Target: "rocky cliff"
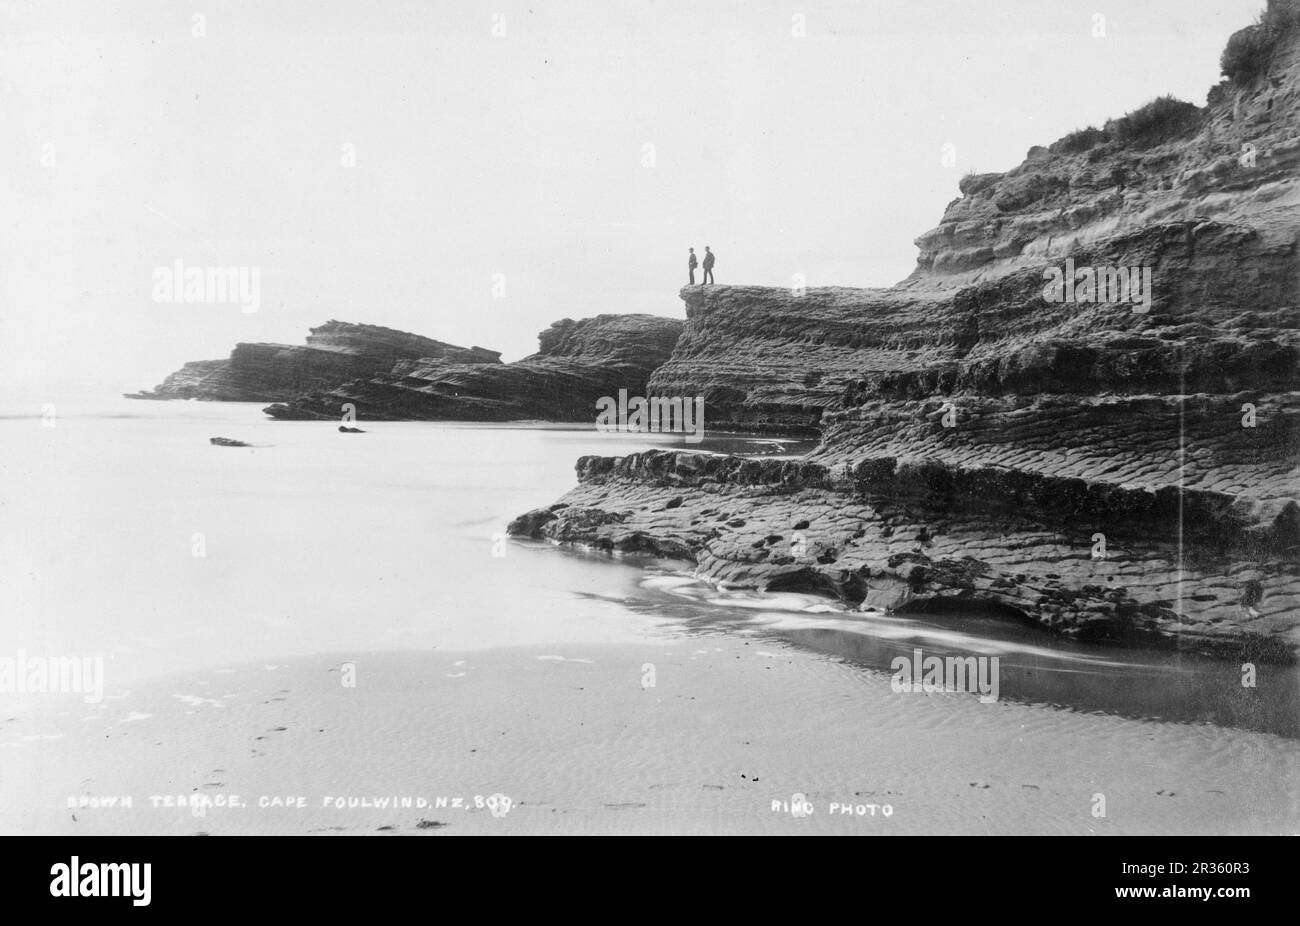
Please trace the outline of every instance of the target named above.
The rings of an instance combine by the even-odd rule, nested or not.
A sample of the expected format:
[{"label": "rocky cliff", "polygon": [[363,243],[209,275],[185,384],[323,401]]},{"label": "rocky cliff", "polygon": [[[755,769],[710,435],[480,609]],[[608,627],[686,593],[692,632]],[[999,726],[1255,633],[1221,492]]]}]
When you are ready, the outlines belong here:
[{"label": "rocky cliff", "polygon": [[531,419],[562,421],[595,421],[597,399],[627,389],[631,395],[644,395],[649,374],[667,359],[682,330],[682,321],[663,317],[631,314],[598,316],[578,321],[563,319],[539,334],[539,352],[511,364],[475,363],[435,357],[401,361],[388,370],[265,409],[270,416],[287,419],[338,418],[342,404],[353,403],[358,418],[370,420],[452,420],[497,421]]},{"label": "rocky cliff", "polygon": [[258,343],[240,343],[227,359],[189,362],[151,391],[135,393],[128,398],[155,399],[196,399],[226,401],[284,401],[310,391],[330,388],[352,379],[390,369],[396,362],[435,357],[445,361],[499,364],[500,353],[476,347],[465,348],[380,326],[331,321],[310,330],[305,346]]},{"label": "rocky cliff", "polygon": [[[1273,2],[1262,25],[1233,37],[1250,48],[1201,108],[1166,99],[1031,152],[1008,173],[967,176],[937,228],[919,237],[918,267],[907,280],[887,290],[813,289],[801,292],[743,287],[687,288],[687,326],[670,360],[651,377],[650,394],[704,395],[706,426],[817,430],[821,443],[805,460],[781,462],[694,453],[655,452],[578,461],[579,486],[554,505],[517,518],[512,532],[608,549],[645,550],[693,561],[704,577],[745,586],[819,589],[865,607],[936,609],[984,605],[1080,638],[1159,642],[1213,653],[1291,660],[1300,644],[1300,330],[1300,3]],[[1147,281],[1141,298],[1122,279]]]}]

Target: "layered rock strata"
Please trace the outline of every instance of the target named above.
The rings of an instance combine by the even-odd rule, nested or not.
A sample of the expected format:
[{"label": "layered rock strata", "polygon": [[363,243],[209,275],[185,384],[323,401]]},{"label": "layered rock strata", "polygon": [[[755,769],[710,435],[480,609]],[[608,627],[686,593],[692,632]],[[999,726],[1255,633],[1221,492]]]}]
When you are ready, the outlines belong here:
[{"label": "layered rock strata", "polygon": [[195,399],[219,401],[284,401],[314,390],[328,389],[355,378],[391,369],[396,363],[434,357],[447,362],[500,364],[500,353],[476,347],[464,348],[390,328],[332,320],[310,331],[305,346],[259,343],[240,343],[227,359],[189,362],[154,389],[127,396],[144,399]]},{"label": "layered rock strata", "polygon": [[[856,606],[912,609],[993,607],[1077,639],[1156,642],[1211,653],[1291,661],[1300,642],[1300,170],[1300,30],[1289,26],[1251,76],[1216,86],[1206,107],[1154,106],[1031,152],[1012,172],[966,177],[938,228],[918,238],[918,268],[899,286],[881,290],[700,287],[683,290],[688,324],[670,360],[650,378],[651,394],[704,395],[707,427],[819,431],[820,446],[798,462],[661,451],[578,461],[579,485],[556,504],[517,518],[511,532],[610,550],[641,550],[683,558],[709,579],[750,587],[819,589]],[[1150,283],[1139,299],[1132,290],[1088,291],[1082,284],[1121,269]],[[1068,267],[1081,285],[1068,302],[1048,284]]]},{"label": "layered rock strata", "polygon": [[649,374],[668,358],[682,330],[683,321],[654,315],[603,315],[581,320],[563,319],[539,334],[539,352],[513,363],[469,363],[434,357],[398,362],[392,369],[267,408],[266,414],[283,419],[336,419],[343,404],[352,403],[359,418],[374,420],[447,420],[500,421],[530,419],[557,421],[595,421],[597,400],[625,389],[632,395],[645,395]]}]

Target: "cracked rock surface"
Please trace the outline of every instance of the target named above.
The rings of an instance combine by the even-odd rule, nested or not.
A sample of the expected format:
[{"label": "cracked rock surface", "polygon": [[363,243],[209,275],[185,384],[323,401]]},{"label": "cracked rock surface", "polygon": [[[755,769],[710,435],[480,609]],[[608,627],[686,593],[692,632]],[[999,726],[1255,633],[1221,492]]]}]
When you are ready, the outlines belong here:
[{"label": "cracked rock surface", "polygon": [[[1074,638],[1155,643],[1226,656],[1293,661],[1300,641],[1300,330],[1300,36],[1292,31],[1253,80],[1217,86],[1195,120],[1160,142],[1068,139],[1033,150],[1012,172],[966,177],[938,227],[918,238],[918,266],[910,277],[891,289],[686,287],[687,323],[669,359],[649,377],[650,395],[704,396],[707,428],[818,434],[818,448],[795,461],[664,450],[578,461],[578,485],[555,504],[516,518],[512,533],[609,550],[646,551],[691,562],[702,577],[736,586],[821,591],[867,609],[998,609]],[[1076,267],[1150,270],[1150,300],[1050,301],[1044,281],[1068,260]]]}]

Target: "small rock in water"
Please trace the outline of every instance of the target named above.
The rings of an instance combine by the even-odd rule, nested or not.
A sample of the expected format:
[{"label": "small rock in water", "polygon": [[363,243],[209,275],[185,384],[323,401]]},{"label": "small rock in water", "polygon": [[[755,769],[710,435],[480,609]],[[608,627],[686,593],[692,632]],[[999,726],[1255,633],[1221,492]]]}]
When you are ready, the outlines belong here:
[{"label": "small rock in water", "polygon": [[340,433],[366,433],[364,430],[357,428],[340,425],[338,429]]},{"label": "small rock in water", "polygon": [[221,437],[211,437],[210,443],[217,446],[244,447],[252,446],[245,442],[237,440]]}]

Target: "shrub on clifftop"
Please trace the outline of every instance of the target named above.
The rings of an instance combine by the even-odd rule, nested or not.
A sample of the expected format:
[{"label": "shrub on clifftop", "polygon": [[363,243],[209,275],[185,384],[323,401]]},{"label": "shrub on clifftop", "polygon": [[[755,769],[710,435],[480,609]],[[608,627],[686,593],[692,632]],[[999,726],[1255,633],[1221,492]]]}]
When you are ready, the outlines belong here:
[{"label": "shrub on clifftop", "polygon": [[1051,145],[1049,150],[1055,153],[1076,153],[1088,150],[1092,148],[1106,140],[1106,133],[1092,125],[1088,127],[1071,132]]},{"label": "shrub on clifftop", "polygon": [[1194,104],[1166,95],[1152,101],[1120,118],[1107,121],[1104,131],[1107,137],[1123,145],[1141,147],[1147,147],[1179,137],[1196,129],[1200,124],[1203,114],[1202,110]]},{"label": "shrub on clifftop", "polygon": [[1245,84],[1265,68],[1280,39],[1289,32],[1300,28],[1300,0],[1270,0],[1266,10],[1260,15],[1256,24],[1237,31],[1230,37],[1221,57],[1220,63],[1222,73],[1234,83]]}]

